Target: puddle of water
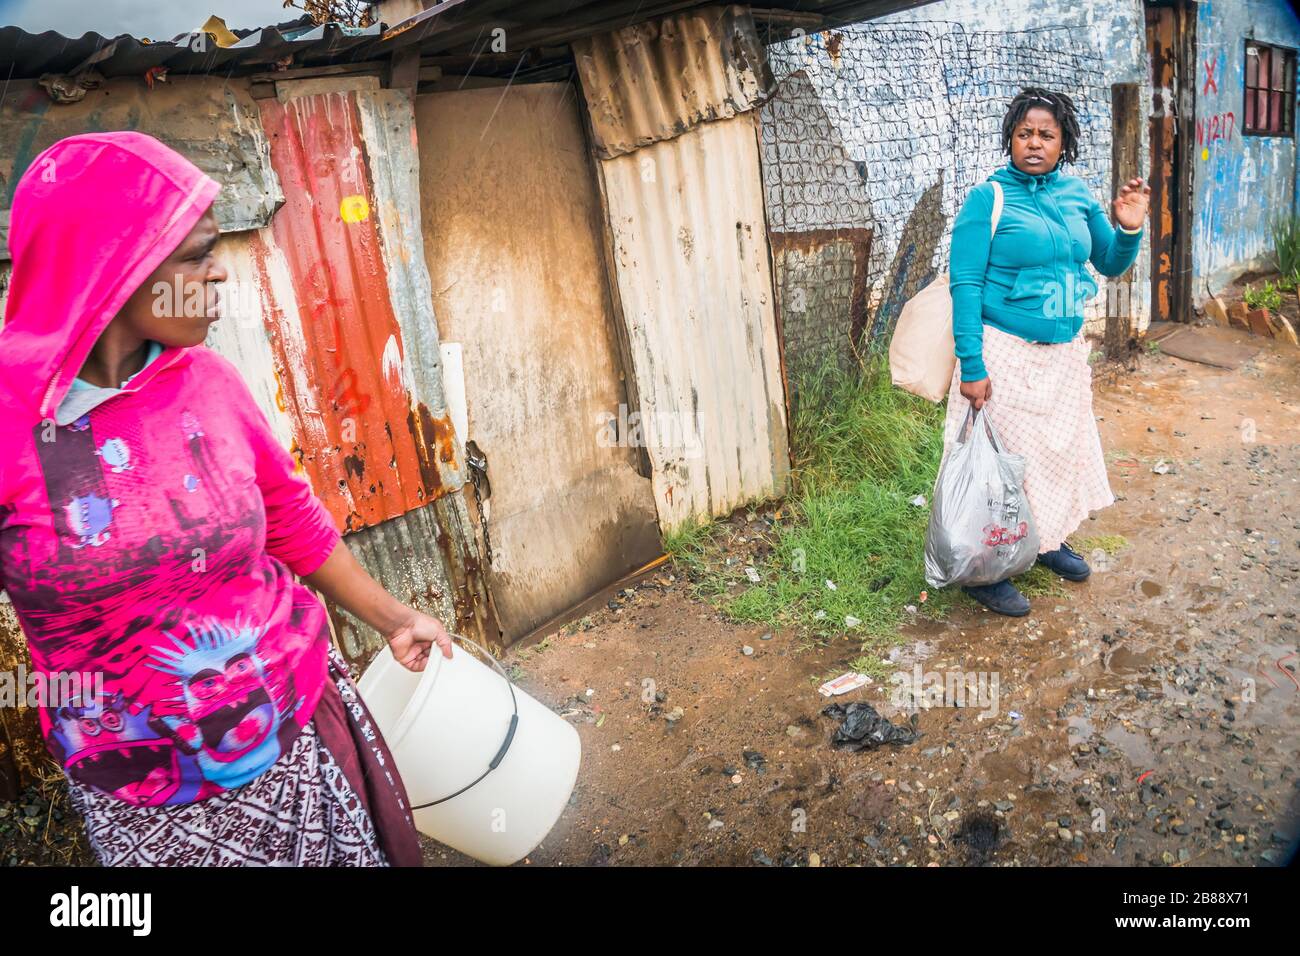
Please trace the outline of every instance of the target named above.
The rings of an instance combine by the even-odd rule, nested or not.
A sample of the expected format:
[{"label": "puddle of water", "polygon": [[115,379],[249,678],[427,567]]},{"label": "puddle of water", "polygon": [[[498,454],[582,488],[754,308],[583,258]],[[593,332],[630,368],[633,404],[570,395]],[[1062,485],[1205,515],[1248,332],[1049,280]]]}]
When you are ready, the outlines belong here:
[{"label": "puddle of water", "polygon": [[1152,654],[1138,652],[1122,646],[1112,651],[1106,662],[1106,670],[1111,673],[1136,675],[1148,673],[1152,664]]},{"label": "puddle of water", "polygon": [[1150,767],[1156,762],[1156,755],[1146,736],[1128,731],[1121,724],[1115,723],[1101,735],[1108,743],[1123,753],[1135,767]]},{"label": "puddle of water", "polygon": [[1066,718],[1067,730],[1067,740],[1071,746],[1090,740],[1094,732],[1094,727],[1091,719],[1081,716],[1071,716]]}]

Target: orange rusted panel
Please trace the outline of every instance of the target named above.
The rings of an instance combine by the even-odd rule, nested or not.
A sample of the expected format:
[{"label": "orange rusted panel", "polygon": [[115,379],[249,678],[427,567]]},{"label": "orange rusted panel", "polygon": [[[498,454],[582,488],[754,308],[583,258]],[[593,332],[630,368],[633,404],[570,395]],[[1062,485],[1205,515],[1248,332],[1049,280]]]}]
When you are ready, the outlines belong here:
[{"label": "orange rusted panel", "polygon": [[344,531],[373,525],[431,501],[444,493],[439,464],[455,460],[450,421],[433,417],[413,399],[404,366],[402,331],[393,307],[376,218],[378,211],[355,94],[341,92],[260,102],[262,121],[270,141],[272,162],[287,197],[263,239],[258,270],[273,269],[265,243],[271,243],[288,270],[301,321],[287,324],[284,317],[267,316],[267,329],[275,352],[287,409],[298,424],[300,460],[314,487]]}]

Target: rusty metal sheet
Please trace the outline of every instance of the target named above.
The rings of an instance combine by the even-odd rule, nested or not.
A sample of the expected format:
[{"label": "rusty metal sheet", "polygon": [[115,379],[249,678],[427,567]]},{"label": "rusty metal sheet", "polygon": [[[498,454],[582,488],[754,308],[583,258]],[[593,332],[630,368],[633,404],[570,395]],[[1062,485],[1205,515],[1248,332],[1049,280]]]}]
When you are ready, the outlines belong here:
[{"label": "rusty metal sheet", "polygon": [[757,145],[756,113],[697,126],[685,134],[601,163],[621,298],[644,419],[654,422],[660,434],[679,439],[649,444],[659,524],[668,532],[691,520],[726,515],[742,504],[783,493],[789,473],[787,418]]},{"label": "rusty metal sheet", "polygon": [[[431,504],[348,534],[344,540],[363,567],[389,591],[411,605],[438,616],[455,629],[479,642],[499,643],[479,567],[473,529],[460,495],[445,495]],[[223,319],[211,328],[206,344],[236,365],[283,446],[302,461],[302,447],[323,447],[327,439],[319,414],[295,421],[291,417],[267,326],[278,327],[282,337],[292,336],[301,346],[301,319],[287,262],[265,230],[225,237],[216,250],[229,274],[223,301]],[[363,668],[383,642],[374,631],[327,600],[339,647],[350,662]],[[409,375],[417,382],[412,406],[443,409],[440,371],[408,356],[415,368]],[[407,279],[394,278],[395,269],[389,268],[390,286],[404,282],[417,287],[428,284],[418,235],[404,247],[415,254]],[[313,385],[302,368],[295,386],[299,394],[311,396]],[[392,166],[410,163],[410,158],[395,155]],[[423,313],[432,322],[427,295]],[[328,497],[330,490],[315,486],[317,493]],[[448,481],[458,480],[454,472],[448,472]]]},{"label": "rusty metal sheet", "polygon": [[429,483],[454,489],[463,485],[462,441],[446,440],[448,409],[443,388],[439,333],[434,313],[431,282],[424,258],[420,205],[419,160],[413,96],[410,90],[383,90],[356,96],[375,200],[377,222],[390,299],[401,329],[401,339],[389,338],[383,356],[385,374],[396,375],[399,368],[413,398],[407,425],[422,449],[421,459],[439,472]]},{"label": "rusty metal sheet", "polygon": [[287,406],[306,434],[301,443],[303,462],[314,486],[342,528],[351,531],[404,513],[456,489],[444,486],[441,466],[456,460],[451,418],[429,416],[418,424],[419,441],[410,426],[414,382],[406,371],[401,328],[395,314],[377,218],[379,207],[369,164],[370,146],[363,137],[358,98],[368,94],[340,92],[308,96],[281,103],[271,98],[259,101],[275,169],[284,185],[287,200],[263,235],[258,264],[268,286],[281,261],[289,274],[300,322],[267,322],[283,378]]},{"label": "rusty metal sheet", "polygon": [[[213,205],[223,233],[265,226],[283,198],[257,111],[246,82],[181,78],[150,90],[134,79],[110,80],[75,104],[55,105],[42,88],[30,83],[8,84],[0,101],[0,205],[0,217],[6,222],[17,180],[40,152],[62,138],[79,133],[113,130],[134,130],[152,135],[187,157],[223,187]],[[0,258],[8,258],[7,243],[0,248]]]},{"label": "rusty metal sheet", "polygon": [[424,235],[439,331],[443,339],[462,346],[469,435],[487,460],[488,490],[484,567],[507,643],[535,629],[660,553],[651,483],[636,471],[639,449],[617,425],[628,420],[603,251],[600,201],[572,86],[560,82],[426,94],[417,97]]},{"label": "rusty metal sheet", "polygon": [[[451,631],[500,650],[501,642],[475,549],[474,531],[461,495],[446,495],[427,507],[415,509],[399,517],[345,536],[345,541],[362,566],[392,594],[409,605],[440,617]],[[336,638],[344,656],[361,670],[385,643],[374,630],[327,601]]]},{"label": "rusty metal sheet", "polygon": [[704,122],[735,116],[757,107],[774,83],[749,7],[719,6],[702,8],[575,41],[572,47],[591,119],[595,151],[601,158],[611,158],[661,140],[671,139]]}]

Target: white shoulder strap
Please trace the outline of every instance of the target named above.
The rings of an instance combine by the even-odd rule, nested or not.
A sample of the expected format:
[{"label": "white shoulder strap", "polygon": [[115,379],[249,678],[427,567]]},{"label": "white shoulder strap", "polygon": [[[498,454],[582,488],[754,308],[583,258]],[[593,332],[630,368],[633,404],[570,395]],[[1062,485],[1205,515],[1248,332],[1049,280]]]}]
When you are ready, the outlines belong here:
[{"label": "white shoulder strap", "polygon": [[991,216],[991,237],[995,235],[1002,211],[1004,202],[1004,197],[1000,183],[995,180],[990,180],[994,193],[994,198]]}]

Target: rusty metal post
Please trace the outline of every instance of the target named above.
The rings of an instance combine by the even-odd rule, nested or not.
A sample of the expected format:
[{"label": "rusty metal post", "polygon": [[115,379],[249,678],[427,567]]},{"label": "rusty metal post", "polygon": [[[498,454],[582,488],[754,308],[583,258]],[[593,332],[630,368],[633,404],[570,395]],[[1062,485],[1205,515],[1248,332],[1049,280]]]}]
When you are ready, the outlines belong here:
[{"label": "rusty metal post", "polygon": [[[1112,84],[1112,166],[1111,189],[1114,196],[1124,183],[1141,175],[1140,164],[1141,133],[1143,120],[1139,85],[1132,83]],[[1104,340],[1105,359],[1112,361],[1122,360],[1130,350],[1133,334],[1133,318],[1130,305],[1132,296],[1119,296],[1119,303],[1107,309]]]}]

